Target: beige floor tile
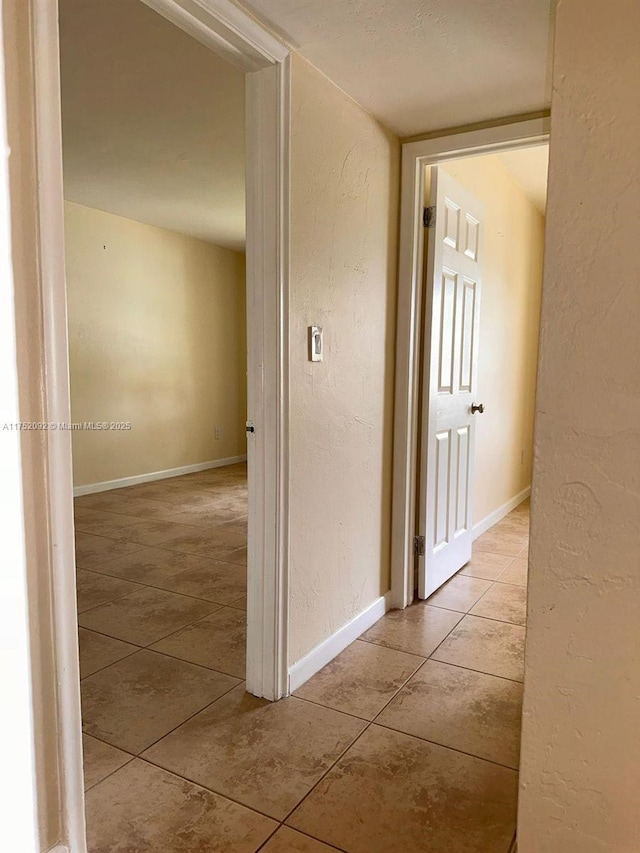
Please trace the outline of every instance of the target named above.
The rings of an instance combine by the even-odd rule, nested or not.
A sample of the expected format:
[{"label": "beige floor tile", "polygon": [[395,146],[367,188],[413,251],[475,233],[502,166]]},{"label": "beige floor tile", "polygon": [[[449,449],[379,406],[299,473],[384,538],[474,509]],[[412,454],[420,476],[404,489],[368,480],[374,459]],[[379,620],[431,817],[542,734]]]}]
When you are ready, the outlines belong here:
[{"label": "beige floor tile", "polygon": [[77,599],[78,612],[82,613],[91,609],[123,597],[143,588],[139,585],[126,580],[109,577],[102,574],[78,568],[76,577]]},{"label": "beige floor tile", "polygon": [[238,683],[237,679],[147,650],[143,650],[85,679],[81,682],[83,722],[85,732],[132,753],[138,753],[225,693]]},{"label": "beige floor tile", "polygon": [[527,587],[528,579],[528,558],[516,558],[499,577],[499,582],[514,584]]},{"label": "beige floor tile", "polygon": [[162,543],[165,549],[207,557],[211,559],[222,559],[230,551],[235,549],[221,543],[219,539],[212,530],[198,527],[190,527],[184,526],[185,530],[179,533],[173,534]]},{"label": "beige floor tile", "polygon": [[210,562],[206,558],[152,547],[146,547],[131,554],[108,561],[100,569],[106,574],[123,578],[140,583],[152,585],[161,585],[161,582],[182,572],[200,569],[209,566]]},{"label": "beige floor tile", "polygon": [[523,513],[511,513],[496,524],[492,529],[496,531],[511,533],[522,536],[528,536],[530,527],[529,516]]},{"label": "beige floor tile", "polygon": [[246,520],[246,515],[243,513],[238,513],[237,509],[227,508],[223,502],[212,502],[210,506],[199,506],[187,508],[168,518],[168,520],[177,523],[193,526],[199,526],[208,528],[213,525],[228,522],[234,522]]},{"label": "beige floor tile", "polygon": [[525,628],[511,624],[474,616],[467,615],[433,654],[433,659],[459,666],[519,681],[523,681]]},{"label": "beige floor tile", "polygon": [[427,658],[462,618],[461,614],[430,606],[421,602],[402,610],[391,611],[381,618],[373,627],[363,634],[362,639]]},{"label": "beige floor tile", "polygon": [[476,615],[521,625],[526,625],[526,587],[496,582],[475,605],[470,612]]},{"label": "beige floor tile", "polygon": [[240,610],[247,611],[247,598],[246,594],[229,605],[229,606]]},{"label": "beige floor tile", "polygon": [[369,720],[373,719],[404,683],[423,662],[424,658],[374,644],[357,640],[296,691],[294,695],[325,706]]},{"label": "beige floor tile", "polygon": [[79,628],[79,644],[80,674],[83,678],[137,651],[138,647],[121,641],[83,628]]},{"label": "beige floor tile", "polygon": [[[118,490],[113,490],[112,494],[116,495],[125,496],[128,498],[141,498],[147,500],[173,504],[174,505],[181,505],[187,496],[192,498],[200,493],[195,491],[190,484],[173,481],[164,480],[131,486]],[[205,491],[204,496],[209,497]]]},{"label": "beige floor tile", "polygon": [[119,492],[108,491],[75,498],[75,506],[79,508],[86,508],[116,513],[143,518],[165,517],[168,512],[174,512],[173,506],[165,502],[148,500],[125,495]]},{"label": "beige floor tile", "polygon": [[238,499],[227,494],[225,489],[208,488],[201,484],[199,488],[204,490],[185,491],[176,499],[175,494],[172,503],[174,514],[180,514],[194,510],[201,510],[206,512],[225,511],[232,511],[236,514],[247,514],[247,502],[241,503],[238,509]]},{"label": "beige floor tile", "polygon": [[246,568],[235,564],[209,560],[199,557],[191,557],[191,559],[204,561],[204,565],[181,573],[159,581],[156,585],[165,589],[211,601],[223,605],[228,605],[246,595],[247,583],[247,575]]},{"label": "beige floor tile", "polygon": [[244,687],[240,686],[183,725],[144,754],[155,763],[270,816],[283,819],[363,729],[366,723],[349,716],[293,697],[273,703],[258,699],[244,692]]},{"label": "beige floor tile", "polygon": [[517,533],[499,530],[494,527],[483,534],[474,542],[474,549],[481,551],[488,551],[494,553],[517,557],[528,542],[528,536]]},{"label": "beige floor tile", "polygon": [[76,564],[78,568],[100,568],[106,561],[140,550],[143,546],[139,544],[114,540],[114,539],[78,532],[75,538]]},{"label": "beige floor tile", "polygon": [[220,549],[217,553],[217,558],[224,561],[233,563],[247,567],[247,546],[235,549]]},{"label": "beige floor tile", "polygon": [[153,645],[152,649],[243,679],[246,674],[246,613],[233,608],[222,608],[205,618],[167,637]]},{"label": "beige floor tile", "polygon": [[391,850],[413,853],[508,853],[515,826],[518,776],[514,771],[393,731],[373,725],[353,745],[286,822],[292,826],[350,853],[387,853]]},{"label": "beige floor tile", "polygon": [[283,824],[278,830],[261,850],[261,853],[335,853],[336,848],[328,846],[321,842],[288,827]]},{"label": "beige floor tile", "polygon": [[80,615],[79,625],[140,646],[148,645],[211,613],[217,609],[218,605],[158,589],[146,587],[138,591]]},{"label": "beige floor tile", "polygon": [[513,768],[518,768],[522,704],[522,684],[513,681],[430,660],[424,665],[377,718],[376,723]]},{"label": "beige floor tile", "polygon": [[77,507],[74,513],[74,525],[76,530],[83,533],[99,535],[109,538],[127,538],[122,534],[126,528],[136,523],[139,519],[134,517],[108,512],[90,509],[83,507]]},{"label": "beige floor tile", "polygon": [[430,605],[461,612],[468,612],[471,608],[491,586],[490,581],[467,576],[454,576],[427,599]]},{"label": "beige floor tile", "polygon": [[474,547],[471,561],[458,573],[458,576],[468,576],[485,579],[491,581],[496,580],[505,569],[510,565],[514,558],[508,555],[496,554],[489,552],[479,551]]},{"label": "beige floor tile", "polygon": [[88,735],[83,734],[83,758],[84,786],[87,790],[130,761],[134,757],[127,753]]},{"label": "beige floor tile", "polygon": [[90,853],[254,853],[277,826],[275,822],[246,808],[140,760],[136,759],[88,792],[86,803],[88,848]]},{"label": "beige floor tile", "polygon": [[123,539],[129,542],[151,546],[160,545],[181,535],[187,535],[194,529],[186,525],[177,524],[161,519],[135,519],[135,523],[122,528],[118,536],[113,538]]}]

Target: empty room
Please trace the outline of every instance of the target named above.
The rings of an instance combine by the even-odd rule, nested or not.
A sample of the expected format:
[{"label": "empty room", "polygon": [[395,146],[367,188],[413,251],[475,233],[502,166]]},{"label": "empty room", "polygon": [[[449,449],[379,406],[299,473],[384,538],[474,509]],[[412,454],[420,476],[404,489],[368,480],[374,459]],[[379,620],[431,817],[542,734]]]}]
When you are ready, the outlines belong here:
[{"label": "empty room", "polygon": [[66,261],[80,658],[86,788],[90,788],[184,720],[243,681],[245,676],[247,527],[246,412],[247,398],[243,75],[140,2],[62,0],[60,14]]}]

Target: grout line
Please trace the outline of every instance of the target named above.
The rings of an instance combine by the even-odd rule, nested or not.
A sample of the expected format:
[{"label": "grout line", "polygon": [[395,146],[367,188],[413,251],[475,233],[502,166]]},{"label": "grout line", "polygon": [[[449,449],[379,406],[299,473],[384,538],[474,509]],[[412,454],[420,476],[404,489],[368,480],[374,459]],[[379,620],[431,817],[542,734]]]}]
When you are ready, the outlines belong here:
[{"label": "grout line", "polygon": [[454,747],[449,744],[445,744],[402,729],[398,729],[388,724],[382,723],[375,720],[371,723],[389,731],[392,731],[415,739],[427,743],[482,761],[518,773],[519,771],[517,767],[513,767],[483,756]]},{"label": "grout line", "polygon": [[474,669],[470,667],[459,664],[452,663],[429,657],[426,662],[430,661],[445,666],[453,667],[475,673],[485,675],[503,680],[515,684],[523,685],[523,682],[515,679],[482,670]]},{"label": "grout line", "polygon": [[273,832],[254,853],[259,853],[265,849],[267,844],[280,829],[284,828],[304,836],[325,846],[332,850],[340,851],[338,853],[348,853],[345,848],[338,847],[331,843],[320,839],[306,831],[286,824],[284,822],[280,822],[278,826]]},{"label": "grout line", "polygon": [[[140,647],[136,646],[134,651],[129,652],[122,657],[115,660],[84,676],[79,677],[81,682],[103,671],[113,665],[133,656],[138,652],[144,650],[144,647]],[[108,635],[100,635],[103,636],[108,637]],[[90,629],[82,629],[85,630],[92,630]],[[115,639],[110,637],[109,637],[109,639]]]},{"label": "grout line", "polygon": [[139,760],[163,771],[176,778],[194,785],[210,793],[220,797],[252,812],[276,822],[277,826],[274,830],[274,834],[282,823],[279,819],[241,801],[205,785],[191,778],[177,773],[140,754],[133,757]]},{"label": "grout line", "polygon": [[[139,650],[148,650],[153,651],[150,647],[160,641],[172,636],[182,630],[202,621],[212,615],[224,606],[216,606],[216,608],[209,613],[199,617],[185,624],[179,628],[170,632],[170,633],[157,638],[145,645],[142,645],[117,637],[95,629],[80,625],[78,626],[83,628],[113,639],[133,645],[138,645]],[[213,603],[204,601],[202,602],[210,605]]]},{"label": "grout line", "polygon": [[259,853],[264,850],[266,846],[281,828],[282,828],[283,824],[279,822],[276,826],[263,842],[256,849],[253,853]]},{"label": "grout line", "polygon": [[[113,575],[106,572],[95,569],[82,569],[82,571],[89,571],[95,574],[114,580],[121,580],[130,583],[179,595],[203,601],[209,601],[197,596],[160,586],[156,583],[151,583],[147,581],[135,580],[135,581],[121,575]],[[182,575],[195,571],[205,571],[211,568],[207,566],[183,569],[174,574],[168,575],[165,581],[172,581],[177,579]],[[223,563],[228,569],[223,570],[235,570],[242,568],[246,571],[246,567],[238,564],[219,560],[211,560],[211,562]],[[174,555],[182,552],[175,552],[167,551],[167,553]],[[234,597],[233,601],[239,600],[243,595]],[[181,555],[191,557],[195,555],[186,554]],[[206,560],[210,558],[200,557]],[[231,606],[222,604],[220,606]]]},{"label": "grout line", "polygon": [[[122,516],[139,520],[140,521],[162,523],[169,520],[168,516],[173,516],[200,510],[210,510],[215,515],[215,508],[204,506],[187,506],[185,509],[183,504],[175,504],[160,500],[140,498],[136,498],[136,500],[148,500],[150,503],[155,502],[163,504],[165,508],[159,511],[171,510],[164,515],[140,515],[134,510],[125,511],[126,508],[121,510],[111,508],[107,509],[101,508],[99,509],[87,506],[79,505],[74,508],[74,514],[77,509],[87,512],[92,512],[108,514],[118,518]],[[247,512],[233,512],[232,517],[223,522],[216,522],[220,524],[237,521],[246,518]],[[182,506],[183,508],[174,510],[175,506]],[[120,496],[126,500],[131,499],[127,496]],[[185,493],[189,492],[185,488]]]},{"label": "grout line", "polygon": [[[348,715],[367,723],[360,733],[336,759],[318,781],[312,787],[283,820],[283,824],[290,818],[295,810],[300,807],[343,757],[369,729],[374,724],[374,720],[363,720],[352,715]],[[398,688],[393,695],[385,704],[383,708],[378,712],[377,716],[382,712],[422,667],[427,659],[423,659],[421,664],[411,674]]]},{"label": "grout line", "polygon": [[[122,594],[94,606],[81,610],[77,610],[78,624],[79,622],[79,617],[112,603],[120,600],[140,591],[141,590],[133,590]],[[112,577],[95,572],[92,573],[97,574],[102,577]],[[136,582],[125,581],[125,582],[137,585]],[[91,570],[83,569],[80,571],[93,571]],[[139,586],[144,587],[141,583]]]},{"label": "grout line", "polygon": [[[435,605],[429,605],[438,609],[453,613],[458,613],[462,618],[469,616],[487,621],[498,622],[502,624],[507,624],[519,627],[526,628],[526,623],[525,625],[505,619],[501,619],[491,616],[492,617],[472,612],[473,607],[477,605],[483,597],[489,593],[493,586],[493,583],[492,586],[484,592],[480,599],[473,604],[471,610],[467,611],[457,611]],[[511,584],[503,584],[503,586],[515,586],[522,589],[523,587]]]},{"label": "grout line", "polygon": [[[209,553],[205,554],[168,547],[170,542],[145,543],[135,542],[121,538],[114,538],[98,534],[75,531],[82,535],[101,539],[108,543],[116,542],[136,547],[127,554],[108,558],[101,562],[106,562],[128,556],[146,548],[155,548],[179,554],[199,557],[216,561],[229,563],[233,565],[242,565],[246,567],[246,561],[238,563],[230,559],[224,559],[224,555],[230,558],[236,551],[246,549],[246,544],[238,545],[214,545],[212,549],[224,552],[223,557],[213,556]],[[76,561],[76,568],[92,571],[92,567],[86,566],[80,566]],[[207,528],[191,526],[193,530],[203,533]]]},{"label": "grout line", "polygon": [[322,782],[344,756],[360,739],[368,730],[372,724],[371,721],[365,721],[358,718],[360,721],[365,723],[364,728],[335,759],[317,781],[285,816],[282,821],[283,825],[290,819],[293,814],[307,799]]},{"label": "grout line", "polygon": [[[111,771],[98,781],[89,786],[84,788],[85,795],[103,782],[104,782],[120,770],[137,758],[137,756],[125,753],[130,756],[125,762],[114,770]],[[84,780],[84,752],[83,754],[83,782]],[[104,741],[100,741],[109,746],[113,747],[113,744],[108,744]],[[85,732],[83,734],[92,737],[94,736]],[[123,749],[119,751],[126,752]]]},{"label": "grout line", "polygon": [[[104,572],[86,569],[82,571],[91,571],[95,574],[114,580],[121,580],[147,588],[161,591],[208,603],[218,604],[221,607],[227,607],[232,606],[233,602],[240,600],[243,596],[241,595],[234,598],[232,603],[226,604],[197,596],[187,593],[181,592],[144,581],[132,581],[121,576],[111,575]],[[172,580],[188,572],[195,571],[198,569],[187,569],[172,575],[168,576],[168,580]],[[238,564],[224,563],[232,569],[247,568]],[[111,602],[112,601],[108,601],[89,609],[93,610]],[[121,598],[134,593],[130,592],[118,597]],[[87,610],[80,613],[90,612]],[[204,571],[207,567],[202,567]],[[132,592],[138,592],[137,589]],[[120,599],[112,599],[114,601]]]},{"label": "grout line", "polygon": [[282,825],[282,821],[265,812],[260,810],[254,806],[250,806],[226,793],[222,793],[192,778],[177,773],[141,754],[135,757],[152,766],[162,770],[183,781],[186,781],[199,787],[211,793],[221,797],[235,804],[276,822],[278,825],[274,832]]},{"label": "grout line", "polygon": [[[185,719],[151,743],[143,748],[136,756],[139,757],[145,752],[173,733],[182,726],[209,708],[232,691],[245,683],[243,679],[236,679],[236,684],[232,685],[215,699],[204,706],[197,711],[190,715]],[[196,782],[195,784],[201,784]]]},{"label": "grout line", "polygon": [[514,586],[526,590],[527,588],[527,584],[518,584],[513,582],[500,580],[502,576],[494,581],[494,585],[499,584],[505,586]]}]

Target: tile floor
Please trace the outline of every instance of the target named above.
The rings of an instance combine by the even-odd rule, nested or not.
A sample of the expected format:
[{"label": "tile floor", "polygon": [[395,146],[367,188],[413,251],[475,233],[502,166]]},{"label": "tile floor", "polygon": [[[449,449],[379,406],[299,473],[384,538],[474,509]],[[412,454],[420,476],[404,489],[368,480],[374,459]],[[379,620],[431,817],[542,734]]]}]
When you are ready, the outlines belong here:
[{"label": "tile floor", "polygon": [[246,467],[231,467],[79,498],[76,502],[78,588],[89,853],[256,853],[332,853],[384,853],[394,850],[440,853],[510,853],[514,841],[522,686],[529,509],[525,503],[476,541],[472,561],[427,601],[387,615],[291,697],[271,705],[244,692],[246,581]]}]

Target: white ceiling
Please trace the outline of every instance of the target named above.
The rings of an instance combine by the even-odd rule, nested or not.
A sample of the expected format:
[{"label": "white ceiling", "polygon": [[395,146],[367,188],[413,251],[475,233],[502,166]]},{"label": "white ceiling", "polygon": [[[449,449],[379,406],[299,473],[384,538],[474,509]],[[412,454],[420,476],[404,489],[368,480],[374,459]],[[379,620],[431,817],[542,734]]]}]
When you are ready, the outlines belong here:
[{"label": "white ceiling", "polygon": [[241,0],[242,4],[267,23],[306,58],[372,114],[403,138],[441,129],[546,109],[550,102],[550,82],[547,75],[550,22],[550,0]]},{"label": "white ceiling", "polygon": [[534,147],[516,150],[502,153],[498,155],[499,159],[528,197],[541,213],[545,214],[546,206],[548,165],[549,161],[549,149],[547,144]]},{"label": "white ceiling", "polygon": [[244,77],[238,71],[137,0],[60,0],[61,58],[65,195],[69,200],[240,250],[244,247],[245,228],[244,145]]}]

